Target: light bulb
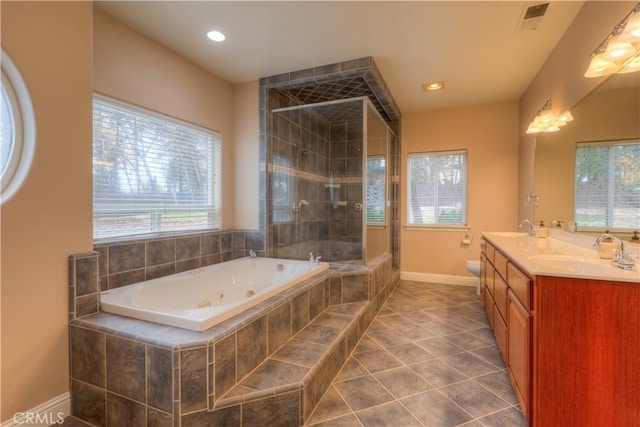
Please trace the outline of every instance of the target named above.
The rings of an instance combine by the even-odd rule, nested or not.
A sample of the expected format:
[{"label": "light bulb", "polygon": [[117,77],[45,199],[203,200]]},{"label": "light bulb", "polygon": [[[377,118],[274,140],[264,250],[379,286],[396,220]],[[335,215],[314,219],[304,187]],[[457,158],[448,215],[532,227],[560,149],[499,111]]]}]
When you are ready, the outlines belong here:
[{"label": "light bulb", "polygon": [[633,56],[636,52],[635,48],[627,41],[622,38],[622,34],[620,33],[611,37],[609,41],[606,49],[604,54],[606,59],[615,60],[619,60],[627,58]]},{"label": "light bulb", "polygon": [[640,56],[636,56],[636,57],[627,62],[622,69],[617,72],[621,73],[628,73],[640,71]]},{"label": "light bulb", "polygon": [[573,120],[573,117],[570,111],[566,111],[557,119],[560,121],[566,123]]},{"label": "light bulb", "polygon": [[640,41],[640,11],[637,11],[630,16],[626,24],[622,33],[622,38],[627,41],[634,42]]},{"label": "light bulb", "polygon": [[207,37],[212,40],[217,42],[221,42],[225,40],[227,38],[226,37],[223,33],[213,30],[215,31],[210,31],[207,33]]},{"label": "light bulb", "polygon": [[592,57],[590,64],[587,70],[584,75],[586,77],[598,77],[611,74],[617,70],[617,65],[611,60],[606,58],[604,53],[599,53]]}]

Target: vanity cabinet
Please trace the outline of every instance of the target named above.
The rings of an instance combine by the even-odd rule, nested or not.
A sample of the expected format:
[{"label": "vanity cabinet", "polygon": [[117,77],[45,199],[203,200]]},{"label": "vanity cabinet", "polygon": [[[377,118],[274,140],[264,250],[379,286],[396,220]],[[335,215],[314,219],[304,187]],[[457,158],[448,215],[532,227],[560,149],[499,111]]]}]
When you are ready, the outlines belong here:
[{"label": "vanity cabinet", "polygon": [[530,415],[531,353],[532,327],[530,307],[532,280],[489,242],[483,241],[481,245],[481,270],[484,269],[484,279],[481,274],[481,286],[484,281],[484,300],[486,314],[510,377],[518,399],[528,422],[532,421]]},{"label": "vanity cabinet", "polygon": [[607,278],[593,278],[567,274],[563,277],[542,271],[531,273],[521,254],[517,262],[509,253],[517,253],[519,246],[505,244],[507,250],[485,239],[481,245],[482,251],[481,260],[485,310],[504,360],[513,387],[529,427],[570,426],[638,426],[640,421],[640,304],[640,272],[631,272],[627,276],[636,282],[618,281]]}]

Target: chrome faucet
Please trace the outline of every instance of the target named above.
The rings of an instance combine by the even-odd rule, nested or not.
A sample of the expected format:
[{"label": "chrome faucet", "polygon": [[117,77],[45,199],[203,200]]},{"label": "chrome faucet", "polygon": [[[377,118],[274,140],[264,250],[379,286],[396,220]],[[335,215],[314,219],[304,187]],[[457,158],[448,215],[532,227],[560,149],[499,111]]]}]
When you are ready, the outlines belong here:
[{"label": "chrome faucet", "polygon": [[529,228],[528,232],[529,236],[533,237],[536,236],[536,228],[532,221],[528,219],[525,219],[520,223],[519,228],[522,228],[525,223],[527,223],[529,224]]},{"label": "chrome faucet", "polygon": [[249,255],[251,259],[255,259],[257,258],[257,254],[256,254],[255,250],[251,249],[249,251]]},{"label": "chrome faucet", "polygon": [[616,267],[627,270],[634,270],[635,262],[633,258],[630,254],[625,253],[624,246],[624,241],[620,238],[612,234],[607,231],[596,239],[593,246],[596,250],[600,248],[602,242],[606,239],[617,240],[620,244],[620,249],[614,249],[614,257],[611,264]]},{"label": "chrome faucet", "polygon": [[318,256],[314,258],[314,256],[312,252],[310,252],[310,256],[309,261],[311,264],[319,264],[322,257],[323,256]]}]

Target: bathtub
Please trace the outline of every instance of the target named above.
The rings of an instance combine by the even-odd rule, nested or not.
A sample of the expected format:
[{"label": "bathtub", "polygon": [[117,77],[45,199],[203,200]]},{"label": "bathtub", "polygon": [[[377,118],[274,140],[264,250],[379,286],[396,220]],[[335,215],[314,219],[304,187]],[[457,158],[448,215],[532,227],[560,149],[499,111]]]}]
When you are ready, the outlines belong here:
[{"label": "bathtub", "polygon": [[101,292],[100,297],[100,309],[105,312],[139,319],[196,331],[203,331],[251,307],[328,268],[328,263],[311,264],[307,261],[261,258],[243,258],[155,279]]}]

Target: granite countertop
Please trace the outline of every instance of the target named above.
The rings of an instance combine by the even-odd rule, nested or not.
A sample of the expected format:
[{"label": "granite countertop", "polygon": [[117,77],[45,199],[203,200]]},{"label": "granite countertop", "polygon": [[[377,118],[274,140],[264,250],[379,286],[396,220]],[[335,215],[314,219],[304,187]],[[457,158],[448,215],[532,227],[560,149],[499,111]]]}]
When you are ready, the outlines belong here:
[{"label": "granite countertop", "polygon": [[567,232],[560,230],[551,229],[548,237],[544,238],[531,237],[524,233],[482,232],[483,237],[533,277],[538,275],[640,283],[640,246],[628,244],[624,248],[636,261],[636,266],[631,272],[611,265],[611,260],[600,258],[596,250],[591,247],[594,241],[593,236]]}]

